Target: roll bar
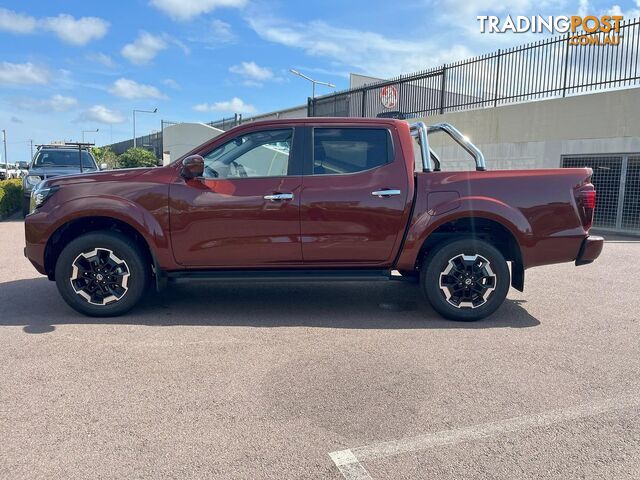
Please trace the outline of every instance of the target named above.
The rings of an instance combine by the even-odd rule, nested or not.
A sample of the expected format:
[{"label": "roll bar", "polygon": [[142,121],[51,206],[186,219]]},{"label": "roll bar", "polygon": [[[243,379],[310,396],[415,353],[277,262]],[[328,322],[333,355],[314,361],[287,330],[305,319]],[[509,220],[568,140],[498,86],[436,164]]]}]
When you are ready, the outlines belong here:
[{"label": "roll bar", "polygon": [[[439,156],[429,147],[428,135],[432,133],[442,131],[446,133],[474,158],[477,171],[486,171],[486,164],[484,156],[480,149],[451,124],[443,123],[428,126],[423,122],[410,123],[410,131],[412,136],[417,138],[420,142],[422,166],[416,162],[415,171],[439,171],[441,164]],[[434,166],[432,168],[432,161]]]}]

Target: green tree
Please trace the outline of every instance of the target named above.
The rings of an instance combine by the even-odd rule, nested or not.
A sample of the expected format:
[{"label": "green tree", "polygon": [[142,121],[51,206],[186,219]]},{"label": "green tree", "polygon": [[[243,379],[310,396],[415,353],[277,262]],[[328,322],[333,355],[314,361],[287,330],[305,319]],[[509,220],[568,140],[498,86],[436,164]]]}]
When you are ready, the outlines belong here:
[{"label": "green tree", "polygon": [[148,167],[156,166],[158,162],[154,154],[151,152],[142,148],[130,148],[118,157],[118,164],[119,168]]},{"label": "green tree", "polygon": [[106,147],[93,147],[92,152],[95,158],[98,165],[106,164],[108,169],[114,169],[118,168],[118,158],[116,154],[110,149],[107,145]]}]

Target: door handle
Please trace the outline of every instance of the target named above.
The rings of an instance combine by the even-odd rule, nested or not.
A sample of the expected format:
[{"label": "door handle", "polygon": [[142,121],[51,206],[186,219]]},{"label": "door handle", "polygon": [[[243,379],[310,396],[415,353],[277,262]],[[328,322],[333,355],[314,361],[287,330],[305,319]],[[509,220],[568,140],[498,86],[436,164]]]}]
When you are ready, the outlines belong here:
[{"label": "door handle", "polygon": [[401,194],[401,191],[396,189],[383,189],[385,190],[380,190],[371,192],[371,196],[376,196],[380,198],[383,198],[392,196],[396,196]]},{"label": "door handle", "polygon": [[288,200],[292,200],[293,198],[293,194],[291,193],[276,193],[269,195],[265,195],[263,198],[266,200],[275,201]]}]

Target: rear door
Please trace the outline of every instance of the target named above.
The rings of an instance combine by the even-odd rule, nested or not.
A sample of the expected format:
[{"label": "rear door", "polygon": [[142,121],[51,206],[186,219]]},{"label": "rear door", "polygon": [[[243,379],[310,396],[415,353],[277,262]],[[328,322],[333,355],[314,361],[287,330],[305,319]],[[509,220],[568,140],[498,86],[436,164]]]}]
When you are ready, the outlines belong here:
[{"label": "rear door", "polygon": [[409,179],[395,129],[368,124],[360,126],[348,125],[338,127],[319,124],[307,126],[305,157],[305,174],[301,197],[300,211],[303,259],[305,264],[331,266],[386,266],[392,263],[403,235],[410,208]]},{"label": "rear door", "polygon": [[299,215],[300,190],[302,185],[301,164],[303,138],[295,128],[276,126],[245,130],[236,137],[203,153],[205,164],[204,177],[190,180],[179,178],[170,186],[170,207],[171,239],[175,260],[184,266],[245,268],[256,267],[276,267],[300,264],[302,260]]}]

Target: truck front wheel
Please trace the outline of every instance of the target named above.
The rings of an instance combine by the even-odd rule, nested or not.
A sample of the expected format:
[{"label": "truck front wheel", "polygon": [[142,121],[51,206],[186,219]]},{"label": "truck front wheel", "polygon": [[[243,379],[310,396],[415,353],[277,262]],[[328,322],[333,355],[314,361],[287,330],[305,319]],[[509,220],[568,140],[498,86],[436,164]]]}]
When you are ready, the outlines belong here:
[{"label": "truck front wheel", "polygon": [[427,298],[435,310],[448,319],[460,321],[475,321],[490,315],[503,303],[509,289],[510,281],[509,268],[503,256],[495,247],[484,241],[473,239],[462,239],[449,243],[441,244],[428,253],[423,261],[420,276],[421,286]]},{"label": "truck front wheel", "polygon": [[75,310],[88,316],[103,317],[118,316],[130,310],[140,299],[144,293],[148,282],[149,272],[142,253],[133,241],[118,233],[109,231],[99,231],[83,235],[70,242],[62,251],[57,260],[55,270],[56,283],[61,296]]}]

